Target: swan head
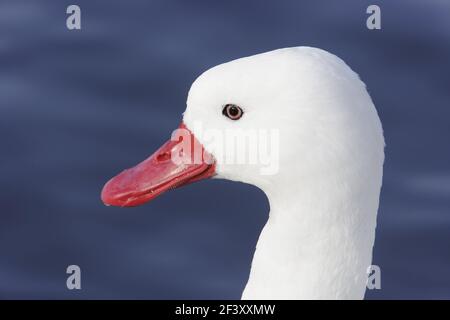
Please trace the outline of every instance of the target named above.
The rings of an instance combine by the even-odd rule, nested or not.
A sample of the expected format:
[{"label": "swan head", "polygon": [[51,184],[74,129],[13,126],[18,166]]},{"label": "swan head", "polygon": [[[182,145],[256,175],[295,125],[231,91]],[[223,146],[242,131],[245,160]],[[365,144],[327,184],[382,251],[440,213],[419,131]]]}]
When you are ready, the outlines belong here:
[{"label": "swan head", "polygon": [[313,181],[321,181],[321,178],[346,173],[346,178],[362,184],[367,177],[367,172],[375,171],[381,177],[384,143],[381,125],[376,111],[363,82],[342,60],[323,50],[307,47],[297,47],[278,50],[243,58],[219,65],[208,70],[198,77],[192,85],[188,95],[187,105],[180,128],[173,133],[171,139],[150,157],[133,168],[124,171],[107,183],[102,192],[102,201],[107,204],[122,206],[135,206],[151,200],[166,190],[205,178],[216,177],[253,184],[269,194],[274,194],[299,187]]}]

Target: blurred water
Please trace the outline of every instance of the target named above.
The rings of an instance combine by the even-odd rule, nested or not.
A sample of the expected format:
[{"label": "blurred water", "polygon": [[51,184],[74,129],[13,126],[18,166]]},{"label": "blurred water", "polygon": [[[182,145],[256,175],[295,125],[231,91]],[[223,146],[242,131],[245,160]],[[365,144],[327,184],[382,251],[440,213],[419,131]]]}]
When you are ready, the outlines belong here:
[{"label": "blurred water", "polygon": [[[199,183],[168,193],[146,206],[127,210],[103,206],[99,199],[100,188],[111,175],[134,164],[152,152],[180,122],[189,85],[202,72],[212,66],[236,58],[283,47],[302,45],[317,46],[337,54],[359,73],[368,86],[383,123],[387,143],[385,172],[373,262],[382,267],[382,290],[367,292],[367,298],[450,298],[450,150],[449,146],[450,120],[450,1],[377,1],[382,9],[382,31],[370,31],[365,28],[367,1],[273,1],[269,4],[258,1],[97,1],[48,1],[0,0],[0,298],[239,298],[247,279],[254,246],[268,213],[267,200],[262,192],[251,186],[216,180]],[[74,2],[82,8],[82,31],[68,31],[65,26],[66,7]],[[82,291],[67,291],[65,269],[71,263],[82,267]]]}]

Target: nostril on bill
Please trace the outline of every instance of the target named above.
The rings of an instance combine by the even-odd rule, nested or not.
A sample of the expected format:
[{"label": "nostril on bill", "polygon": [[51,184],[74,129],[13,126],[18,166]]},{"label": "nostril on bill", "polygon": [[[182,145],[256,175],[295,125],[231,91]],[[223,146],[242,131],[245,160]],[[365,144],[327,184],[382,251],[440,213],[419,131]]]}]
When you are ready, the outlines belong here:
[{"label": "nostril on bill", "polygon": [[157,161],[160,162],[164,162],[170,160],[171,156],[169,152],[165,152],[160,154],[157,156]]}]

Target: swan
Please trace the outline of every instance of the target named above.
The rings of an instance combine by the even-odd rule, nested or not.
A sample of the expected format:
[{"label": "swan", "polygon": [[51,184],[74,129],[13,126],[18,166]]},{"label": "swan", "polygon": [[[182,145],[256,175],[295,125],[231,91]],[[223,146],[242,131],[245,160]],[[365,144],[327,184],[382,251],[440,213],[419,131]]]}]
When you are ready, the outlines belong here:
[{"label": "swan", "polygon": [[[123,171],[105,184],[100,197],[105,204],[125,207],[139,205],[151,200],[167,190],[209,177],[226,179],[255,185],[266,194],[270,207],[269,217],[258,238],[248,281],[242,294],[242,299],[363,299],[366,289],[367,269],[371,264],[384,161],[384,139],[380,119],[363,82],[340,58],[324,50],[310,47],[295,47],[276,50],[234,60],[211,68],[197,78],[189,90],[186,109],[179,129],[183,134],[176,134],[151,156],[133,168]],[[265,143],[275,136],[270,147],[275,154],[275,170],[267,170],[267,164],[260,161],[224,161],[249,150],[255,144],[247,144],[243,149],[225,148],[226,139],[213,139],[214,134],[234,133],[235,138],[247,140],[249,131],[264,130],[270,133]],[[184,140],[192,144],[180,147]],[[190,161],[180,160],[184,154]]]}]

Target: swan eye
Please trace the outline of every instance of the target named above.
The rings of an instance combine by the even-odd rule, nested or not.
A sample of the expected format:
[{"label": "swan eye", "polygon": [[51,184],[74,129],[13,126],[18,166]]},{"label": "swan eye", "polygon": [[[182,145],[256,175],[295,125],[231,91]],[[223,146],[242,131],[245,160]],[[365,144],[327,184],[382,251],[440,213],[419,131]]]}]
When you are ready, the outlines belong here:
[{"label": "swan eye", "polygon": [[232,120],[237,120],[241,118],[244,112],[243,111],[240,107],[234,104],[226,104],[223,109],[222,114]]}]

